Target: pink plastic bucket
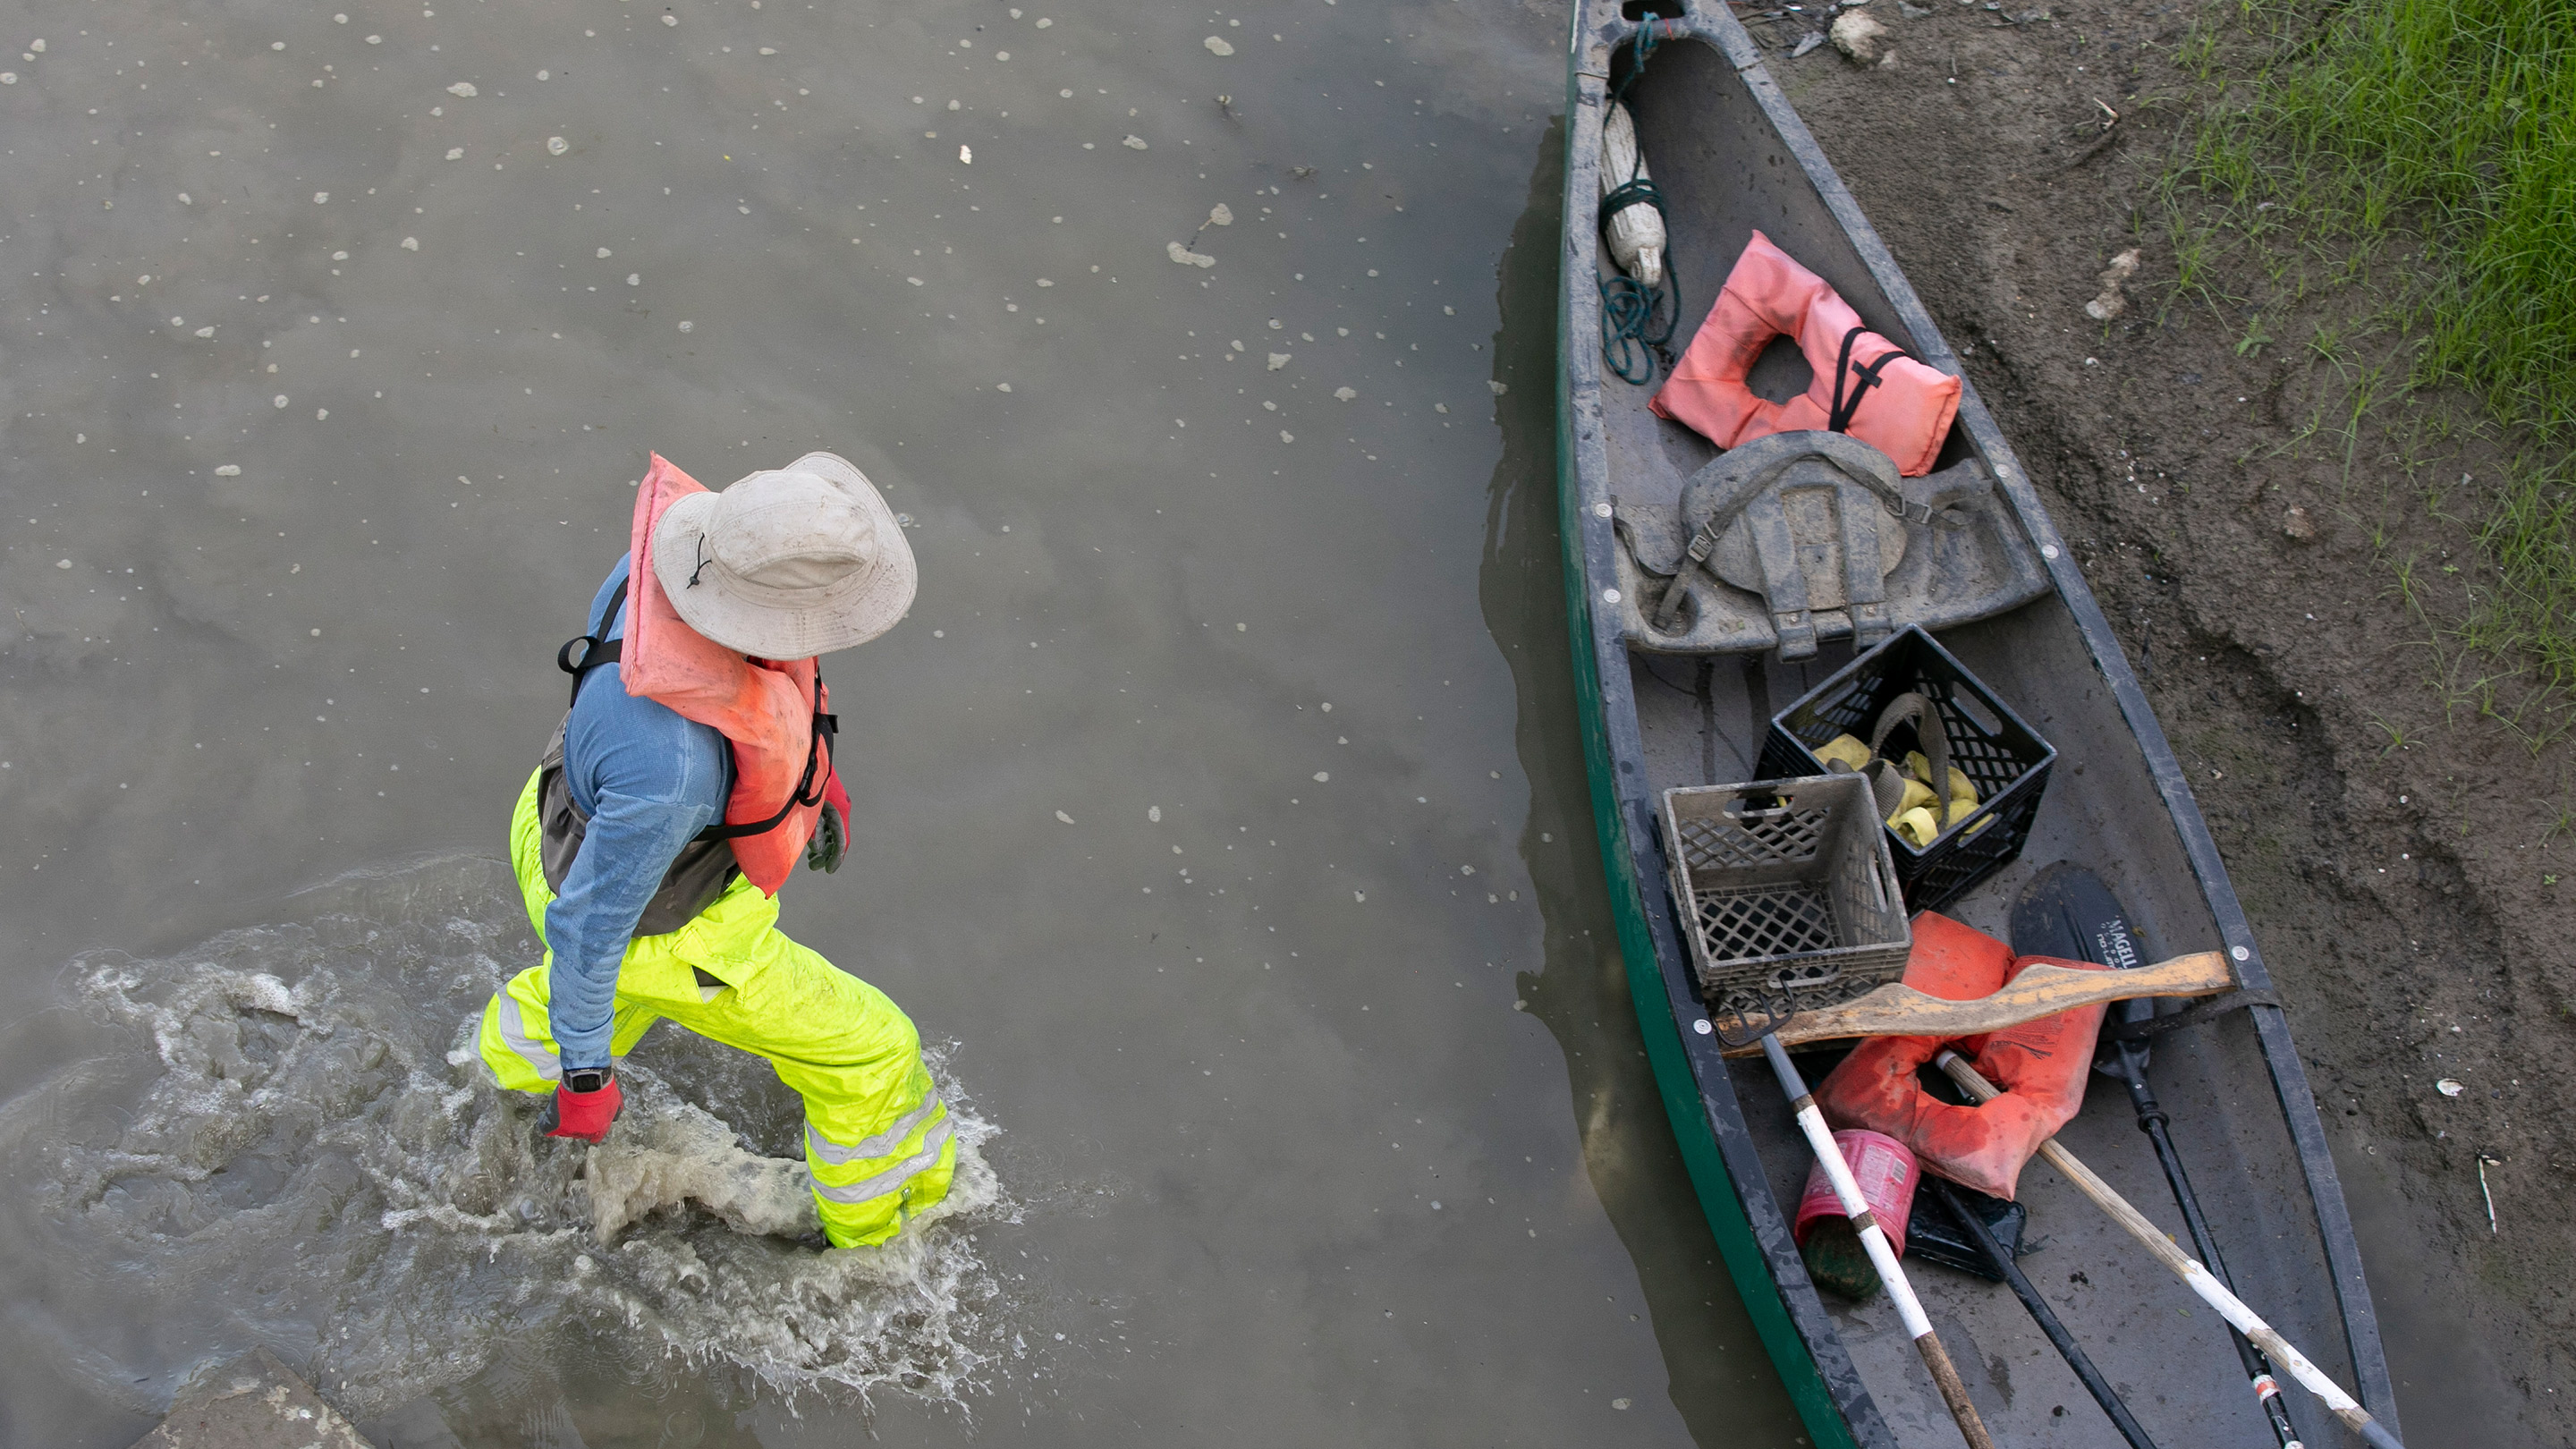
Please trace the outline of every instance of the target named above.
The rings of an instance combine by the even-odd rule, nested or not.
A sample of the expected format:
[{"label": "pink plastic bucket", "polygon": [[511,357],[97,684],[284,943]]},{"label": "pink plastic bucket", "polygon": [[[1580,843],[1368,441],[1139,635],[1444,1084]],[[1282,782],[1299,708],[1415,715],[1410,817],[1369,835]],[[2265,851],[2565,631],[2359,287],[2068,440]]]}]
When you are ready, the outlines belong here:
[{"label": "pink plastic bucket", "polygon": [[[1833,1133],[1837,1146],[1856,1179],[1864,1201],[1897,1253],[1903,1254],[1905,1233],[1919,1171],[1916,1157],[1902,1142],[1880,1133],[1863,1129],[1849,1129]],[[1821,1162],[1812,1166],[1793,1221],[1793,1237],[1802,1247],[1816,1221],[1846,1216]]]}]

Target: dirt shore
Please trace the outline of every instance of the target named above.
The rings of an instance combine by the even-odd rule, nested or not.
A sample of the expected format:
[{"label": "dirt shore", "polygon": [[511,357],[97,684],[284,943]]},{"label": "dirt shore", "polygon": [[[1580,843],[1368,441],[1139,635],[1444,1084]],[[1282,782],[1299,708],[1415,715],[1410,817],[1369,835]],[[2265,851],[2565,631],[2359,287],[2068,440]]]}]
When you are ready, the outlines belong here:
[{"label": "dirt shore", "polygon": [[[2555,1215],[2576,1151],[2576,956],[2565,937],[2569,755],[2446,702],[2445,664],[2397,586],[2406,560],[2434,622],[2482,579],[2466,529],[2484,456],[2468,444],[2428,465],[2387,437],[2407,420],[2386,407],[2348,437],[2334,431],[2347,377],[2303,346],[2318,318],[2357,299],[2330,293],[2282,316],[2256,266],[2240,256],[2204,296],[2176,296],[2177,264],[2154,188],[2194,88],[2175,60],[2197,12],[2095,3],[1877,0],[1864,12],[1890,29],[1895,62],[1863,68],[1828,44],[1789,58],[1813,22],[1762,3],[1740,5],[1792,98],[1939,321],[2051,502],[2188,768],[2284,992],[2360,1226],[2410,1444],[2576,1444],[2576,1310],[2564,1289],[2576,1241]],[[2116,318],[2087,315],[2117,254],[2141,249]]]}]

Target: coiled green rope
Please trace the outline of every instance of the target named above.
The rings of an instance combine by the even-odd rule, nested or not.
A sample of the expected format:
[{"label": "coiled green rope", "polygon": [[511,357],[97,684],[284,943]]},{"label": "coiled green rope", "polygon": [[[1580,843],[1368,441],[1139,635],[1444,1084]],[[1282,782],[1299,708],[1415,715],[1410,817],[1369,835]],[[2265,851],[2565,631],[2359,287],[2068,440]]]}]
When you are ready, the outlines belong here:
[{"label": "coiled green rope", "polygon": [[[1652,383],[1659,368],[1668,374],[1675,362],[1669,345],[1678,322],[1679,296],[1668,217],[1664,286],[1648,286],[1621,272],[1599,280],[1603,357],[1614,374],[1634,386]],[[1665,199],[1659,187],[1646,175],[1641,136],[1629,177],[1603,197],[1596,215],[1596,228],[1606,230],[1609,219],[1632,204],[1648,204],[1665,217]],[[1656,46],[1677,33],[1678,21],[1650,20],[1634,33],[1630,69],[1604,107],[1621,107]]]}]

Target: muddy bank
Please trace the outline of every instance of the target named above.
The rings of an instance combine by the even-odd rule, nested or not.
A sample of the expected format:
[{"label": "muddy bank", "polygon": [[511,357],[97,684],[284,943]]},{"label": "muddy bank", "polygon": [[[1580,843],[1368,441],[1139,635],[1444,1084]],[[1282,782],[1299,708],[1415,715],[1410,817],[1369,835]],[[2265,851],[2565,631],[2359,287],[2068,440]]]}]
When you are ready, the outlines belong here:
[{"label": "muddy bank", "polygon": [[[2321,316],[2351,314],[2361,299],[2331,292],[2286,315],[2264,309],[2266,277],[2240,256],[2184,295],[2156,190],[2192,84],[2176,59],[2197,12],[2079,3],[1998,8],[1873,4],[1896,59],[1865,69],[1827,45],[1791,60],[1806,21],[1756,22],[1775,72],[1915,284],[2045,491],[2183,758],[2291,1009],[2363,1238],[2411,1443],[2570,1443],[2560,1405],[2576,1395],[2566,1233],[2553,1222],[2553,1189],[2576,1156],[2576,1120],[2561,1095],[2576,1070],[2559,876],[2575,848],[2563,830],[2568,754],[2445,703],[2441,660],[2398,589],[2404,565],[2434,617],[2481,580],[2466,525],[2484,458],[2472,446],[2411,469],[2386,434],[2394,409],[2338,434],[2349,379],[2303,345]],[[2496,1220],[2491,1232],[2478,1169],[2482,1153]],[[2104,277],[2134,247],[2134,275]]]}]

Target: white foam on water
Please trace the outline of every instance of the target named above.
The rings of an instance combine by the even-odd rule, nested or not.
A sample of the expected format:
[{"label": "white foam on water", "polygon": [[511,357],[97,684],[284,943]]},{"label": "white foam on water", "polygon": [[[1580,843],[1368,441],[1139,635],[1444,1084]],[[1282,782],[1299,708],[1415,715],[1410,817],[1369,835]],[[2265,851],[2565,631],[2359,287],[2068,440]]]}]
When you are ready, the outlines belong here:
[{"label": "white foam on water", "polygon": [[346,879],[295,898],[293,920],[230,931],[158,960],[94,954],[66,970],[67,1009],[48,1027],[88,1054],[0,1109],[0,1153],[14,1168],[0,1225],[0,1292],[46,1319],[71,1371],[112,1400],[153,1412],[200,1361],[266,1342],[359,1419],[477,1376],[540,1336],[584,1321],[645,1349],[624,1370],[643,1384],[710,1369],[787,1396],[866,1399],[885,1391],[961,1406],[997,1372],[1009,1342],[998,1277],[977,1252],[972,1227],[1017,1216],[979,1147],[993,1134],[931,1055],[960,1143],[952,1195],[881,1248],[823,1252],[804,1163],[789,1157],[802,1131],[796,1102],[757,1060],[660,1024],[621,1069],[629,1100],[608,1145],[596,1150],[535,1135],[537,1100],[490,1086],[472,1048],[482,1000],[536,949],[507,873],[494,861],[450,858]]}]

